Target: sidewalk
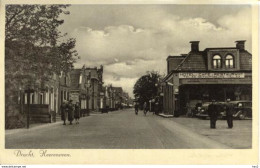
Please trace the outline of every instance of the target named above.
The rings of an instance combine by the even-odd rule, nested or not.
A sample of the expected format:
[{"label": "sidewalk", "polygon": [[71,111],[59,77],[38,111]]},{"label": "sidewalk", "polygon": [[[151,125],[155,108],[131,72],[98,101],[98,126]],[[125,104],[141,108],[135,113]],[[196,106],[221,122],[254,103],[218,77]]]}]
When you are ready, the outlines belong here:
[{"label": "sidewalk", "polygon": [[216,125],[216,129],[210,129],[210,120],[206,120],[195,118],[188,118],[184,116],[184,117],[180,116],[182,117],[175,118],[171,118],[168,120],[171,120],[177,123],[185,126],[194,132],[209,138],[226,145],[237,149],[252,148],[252,120],[233,120],[234,126],[232,129],[228,129],[227,126],[227,121],[225,120],[217,120]]},{"label": "sidewalk", "polygon": [[51,126],[58,125],[58,124],[62,124],[62,121],[60,120],[52,123],[39,123],[31,124],[30,123],[29,128],[28,130],[25,126],[25,128],[9,129],[5,130],[5,135],[9,135],[22,132],[26,132],[34,130],[36,130],[44,128]]},{"label": "sidewalk", "polygon": [[[57,116],[56,117],[56,122],[48,123],[34,123],[29,125],[29,129],[26,128],[26,125],[24,128],[8,129],[5,130],[5,135],[9,135],[18,133],[23,132],[25,133],[33,130],[36,130],[49,127],[52,126],[59,125],[57,124],[61,124],[64,122],[61,120],[61,116],[59,115]],[[86,116],[80,118],[88,117],[89,116],[84,115]],[[94,115],[92,114],[90,113],[90,115]]]}]

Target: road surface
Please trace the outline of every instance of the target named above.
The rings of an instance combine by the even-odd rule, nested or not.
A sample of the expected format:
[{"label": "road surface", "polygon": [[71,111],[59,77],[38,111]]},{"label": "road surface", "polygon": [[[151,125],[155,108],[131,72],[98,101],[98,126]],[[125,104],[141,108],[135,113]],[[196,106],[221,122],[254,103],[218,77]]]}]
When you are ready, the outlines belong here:
[{"label": "road surface", "polygon": [[52,124],[47,124],[27,130],[24,129],[15,131],[6,131],[5,145],[7,149],[68,149],[191,149],[230,148],[230,147],[216,141],[193,131],[184,125],[178,123],[173,120],[157,116],[150,113],[145,117],[141,111],[139,115],[135,115],[133,109],[129,109],[107,113],[109,114],[97,114],[86,117],[80,118],[80,124],[67,125],[65,126],[60,122]]}]

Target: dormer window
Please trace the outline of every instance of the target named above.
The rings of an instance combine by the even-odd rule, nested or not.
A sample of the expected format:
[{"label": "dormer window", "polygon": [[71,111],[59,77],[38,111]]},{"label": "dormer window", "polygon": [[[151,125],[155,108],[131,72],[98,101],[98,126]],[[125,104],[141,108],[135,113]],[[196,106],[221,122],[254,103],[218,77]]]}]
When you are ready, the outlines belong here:
[{"label": "dormer window", "polygon": [[213,65],[214,69],[221,68],[221,57],[219,55],[215,55],[214,57],[213,55]]},{"label": "dormer window", "polygon": [[234,59],[232,55],[227,55],[225,60],[225,64],[226,68],[234,68]]}]

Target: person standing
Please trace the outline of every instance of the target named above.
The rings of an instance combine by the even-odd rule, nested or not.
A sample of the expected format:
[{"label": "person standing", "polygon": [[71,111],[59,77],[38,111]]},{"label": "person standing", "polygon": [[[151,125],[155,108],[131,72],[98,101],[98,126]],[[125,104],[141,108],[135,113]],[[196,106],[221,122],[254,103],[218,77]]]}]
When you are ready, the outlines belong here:
[{"label": "person standing", "polygon": [[63,125],[66,125],[67,115],[67,111],[66,107],[67,107],[66,101],[65,101],[61,104],[60,108],[61,112],[61,118],[63,121],[64,122]]},{"label": "person standing", "polygon": [[227,99],[226,110],[226,116],[228,127],[228,128],[232,129],[233,127],[233,118],[234,106],[230,103],[230,99]]},{"label": "person standing", "polygon": [[76,124],[79,124],[80,113],[80,109],[79,102],[76,102],[75,107],[74,117],[75,117]]},{"label": "person standing", "polygon": [[218,111],[218,108],[216,104],[215,105],[215,100],[212,100],[212,102],[208,107],[208,114],[210,118],[210,128],[215,129],[216,127],[217,116],[219,115],[217,115]]},{"label": "person standing", "polygon": [[147,109],[147,104],[148,103],[144,102],[143,107],[144,114],[146,117]]},{"label": "person standing", "polygon": [[135,104],[135,114],[138,115],[138,111],[139,105],[137,101]]},{"label": "person standing", "polygon": [[157,99],[155,102],[155,107],[153,115],[154,114],[158,114],[159,112],[159,101]]},{"label": "person standing", "polygon": [[70,121],[70,125],[72,125],[72,122],[74,118],[74,108],[72,102],[72,100],[70,100],[68,104],[68,120]]}]

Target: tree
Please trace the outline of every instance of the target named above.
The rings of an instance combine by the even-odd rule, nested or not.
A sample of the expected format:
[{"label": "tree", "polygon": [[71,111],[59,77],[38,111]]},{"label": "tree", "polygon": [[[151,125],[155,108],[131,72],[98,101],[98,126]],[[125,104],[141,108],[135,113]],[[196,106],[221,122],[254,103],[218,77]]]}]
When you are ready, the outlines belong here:
[{"label": "tree", "polygon": [[66,9],[68,5],[6,5],[5,27],[5,75],[6,113],[12,113],[11,107],[13,106],[14,102],[17,102],[17,97],[15,96],[19,90],[19,88],[24,90],[27,84],[41,83],[50,79],[54,73],[59,75],[60,71],[69,72],[73,67],[73,63],[79,58],[76,50],[74,49],[76,41],[72,38],[66,40],[65,38],[66,34],[62,34],[57,28],[65,22],[60,17],[61,13],[66,15],[70,13]]},{"label": "tree", "polygon": [[134,86],[134,90],[133,92],[136,98],[138,98],[138,103],[142,105],[144,102],[148,102],[150,100],[155,98],[157,94],[158,89],[159,88],[155,85],[158,84],[158,83],[160,76],[158,72],[148,72],[146,73],[148,74],[144,75],[138,79]]}]

